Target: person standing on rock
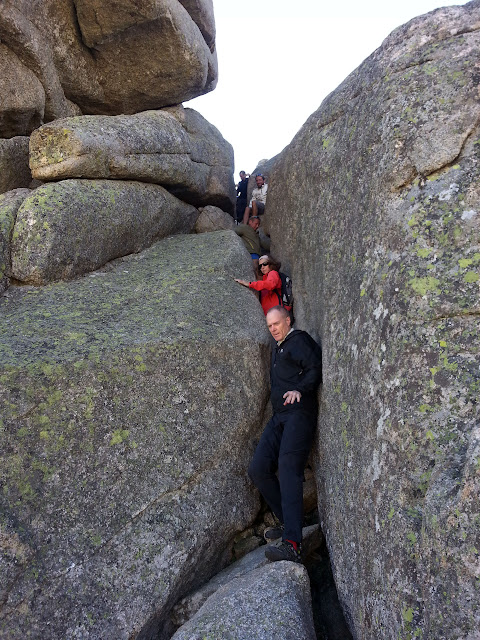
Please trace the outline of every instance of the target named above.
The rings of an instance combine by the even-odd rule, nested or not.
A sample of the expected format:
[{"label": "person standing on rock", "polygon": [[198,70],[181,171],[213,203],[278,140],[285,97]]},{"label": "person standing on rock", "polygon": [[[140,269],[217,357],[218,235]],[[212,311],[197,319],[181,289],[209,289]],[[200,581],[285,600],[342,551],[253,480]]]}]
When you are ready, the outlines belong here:
[{"label": "person standing on rock", "polygon": [[246,208],[244,213],[243,222],[245,225],[248,221],[250,215],[254,216],[261,215],[265,212],[265,208],[268,186],[265,182],[263,175],[259,174],[255,177],[256,185],[252,192],[252,197],[249,204]]},{"label": "person standing on rock", "polygon": [[281,525],[265,531],[267,542],[282,537],[280,546],[268,545],[264,554],[271,561],[287,560],[302,562],[301,551],[303,515],[303,473],[312,444],[316,427],[318,410],[317,390],[322,378],[322,359],[321,348],[308,333],[292,328],[289,313],[279,305],[269,310],[266,316],[267,326],[276,343],[272,351],[271,368],[271,400],[274,413],[263,432],[248,470],[248,474],[263,496]]},{"label": "person standing on rock", "polygon": [[236,186],[237,195],[236,198],[236,219],[237,223],[243,222],[242,221],[247,203],[247,196],[248,182],[249,176],[243,170],[239,172],[240,180]]}]

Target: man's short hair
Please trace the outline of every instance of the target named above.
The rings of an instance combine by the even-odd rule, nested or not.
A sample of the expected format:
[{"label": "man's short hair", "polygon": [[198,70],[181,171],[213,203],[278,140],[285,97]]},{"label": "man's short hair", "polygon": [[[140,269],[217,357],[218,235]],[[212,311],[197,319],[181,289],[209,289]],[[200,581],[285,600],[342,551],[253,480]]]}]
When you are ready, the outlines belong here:
[{"label": "man's short hair", "polygon": [[258,216],[251,216],[249,219],[249,221],[254,220],[260,220],[260,217]]},{"label": "man's short hair", "polygon": [[271,312],[276,311],[280,312],[281,314],[284,318],[288,317],[291,318],[290,313],[282,306],[278,305],[273,307],[268,310],[266,316],[268,316]]}]

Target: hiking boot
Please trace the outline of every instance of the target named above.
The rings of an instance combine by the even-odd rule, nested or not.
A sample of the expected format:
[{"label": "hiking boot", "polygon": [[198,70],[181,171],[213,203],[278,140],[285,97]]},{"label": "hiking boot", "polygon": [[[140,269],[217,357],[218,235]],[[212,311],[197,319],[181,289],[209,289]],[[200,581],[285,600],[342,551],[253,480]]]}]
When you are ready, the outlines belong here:
[{"label": "hiking boot", "polygon": [[280,524],[272,527],[268,527],[264,532],[264,539],[268,542],[282,538],[283,533],[284,529],[284,526]]},{"label": "hiking boot", "polygon": [[298,550],[295,550],[294,546],[288,541],[283,541],[279,546],[271,545],[267,546],[265,553],[266,558],[271,561],[281,561],[285,560],[300,563],[302,562],[301,553],[301,545],[298,546]]}]

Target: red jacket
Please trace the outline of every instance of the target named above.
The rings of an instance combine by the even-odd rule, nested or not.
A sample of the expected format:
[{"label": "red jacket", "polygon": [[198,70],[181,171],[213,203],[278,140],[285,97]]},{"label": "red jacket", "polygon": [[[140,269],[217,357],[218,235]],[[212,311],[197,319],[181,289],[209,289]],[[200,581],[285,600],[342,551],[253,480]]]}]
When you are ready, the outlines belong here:
[{"label": "red jacket", "polygon": [[250,282],[249,287],[258,291],[260,291],[260,300],[265,316],[271,308],[280,304],[279,297],[281,294],[281,279],[278,272],[272,269],[268,274],[262,276],[262,281],[256,281]]}]

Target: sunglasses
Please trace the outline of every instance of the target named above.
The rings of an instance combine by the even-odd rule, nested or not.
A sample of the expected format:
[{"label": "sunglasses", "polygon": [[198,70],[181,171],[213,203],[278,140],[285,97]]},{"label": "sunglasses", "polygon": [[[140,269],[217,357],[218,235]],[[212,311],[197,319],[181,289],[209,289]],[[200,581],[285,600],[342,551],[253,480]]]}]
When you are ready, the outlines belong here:
[{"label": "sunglasses", "polygon": [[265,266],[269,266],[270,263],[259,263],[259,266],[260,268]]}]

